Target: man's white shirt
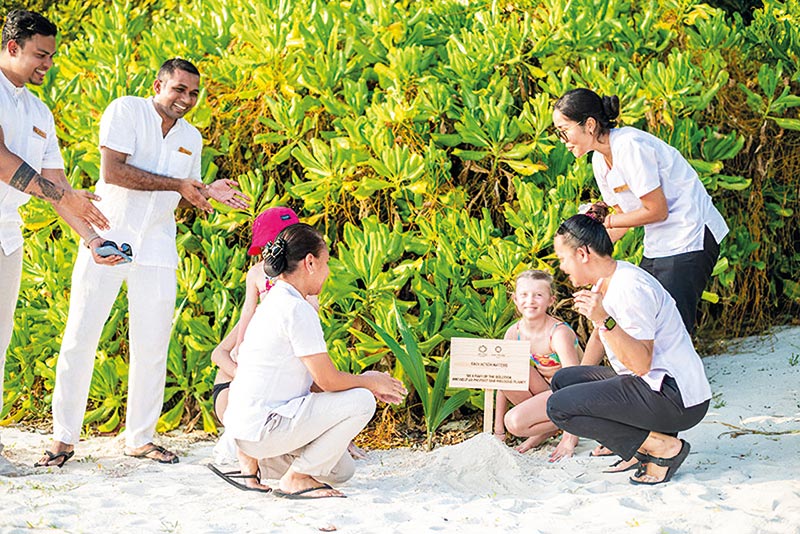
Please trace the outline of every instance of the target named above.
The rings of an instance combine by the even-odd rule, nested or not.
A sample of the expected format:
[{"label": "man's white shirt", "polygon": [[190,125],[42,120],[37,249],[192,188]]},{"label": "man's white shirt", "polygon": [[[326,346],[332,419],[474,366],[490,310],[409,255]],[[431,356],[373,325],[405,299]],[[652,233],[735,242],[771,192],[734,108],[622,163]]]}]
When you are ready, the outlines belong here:
[{"label": "man's white shirt", "polygon": [[[100,146],[128,155],[126,164],[157,175],[183,179],[189,178],[201,180],[201,167],[202,136],[198,130],[183,119],[178,119],[164,138],[161,131],[162,119],[155,109],[152,98],[125,96],[113,101],[104,112],[100,125]],[[103,199],[96,204],[109,220],[111,230],[102,233],[103,237],[119,243],[129,243],[133,249],[135,262],[142,265],[176,268],[178,261],[174,212],[181,198],[179,193],[172,191],[140,191],[106,183],[101,177],[95,191]]]},{"label": "man's white shirt", "polygon": [[[3,132],[6,147],[38,172],[44,169],[63,169],[64,165],[57,140],[53,115],[44,103],[25,87],[15,87],[0,70],[0,126]],[[21,229],[22,223],[18,208],[29,200],[31,196],[10,186],[4,182],[0,182],[0,246],[4,254],[9,255],[22,246],[23,241]]]}]

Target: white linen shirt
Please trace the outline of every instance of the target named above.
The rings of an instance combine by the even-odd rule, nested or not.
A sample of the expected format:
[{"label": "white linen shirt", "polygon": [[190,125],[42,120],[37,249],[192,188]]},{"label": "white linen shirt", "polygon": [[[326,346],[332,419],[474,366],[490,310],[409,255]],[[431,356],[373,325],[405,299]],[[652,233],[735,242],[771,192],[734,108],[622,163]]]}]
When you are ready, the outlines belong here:
[{"label": "white linen shirt", "polygon": [[301,410],[304,400],[310,393],[313,378],[300,358],[327,352],[321,324],[317,312],[294,287],[279,279],[258,306],[248,326],[238,354],[236,375],[231,384],[227,407],[224,416],[225,429],[233,438],[251,441],[258,441],[268,416],[273,413],[292,419]]},{"label": "white linen shirt", "polygon": [[[644,270],[627,262],[617,260],[617,267],[610,281],[602,302],[604,309],[617,321],[617,328],[621,328],[629,335],[638,340],[654,340],[651,369],[643,378],[654,391],[659,391],[665,375],[673,376],[682,395],[684,407],[689,408],[711,398],[710,386],[706,377],[702,361],[695,350],[673,299],[658,281]],[[635,374],[622,364],[607,343],[601,329],[600,336],[610,362],[617,374]]]},{"label": "white linen shirt", "polygon": [[613,167],[609,170],[604,158],[597,154],[592,158],[594,174],[603,199],[609,205],[619,205],[623,212],[630,212],[643,206],[639,199],[660,186],[666,198],[668,211],[666,220],[645,225],[644,256],[648,258],[658,258],[702,250],[706,225],[710,230],[718,244],[728,234],[728,227],[700,181],[696,172],[681,154],[673,147],[649,133],[630,127],[610,129],[609,141],[612,153]]},{"label": "white linen shirt", "polygon": [[[44,103],[25,87],[16,87],[0,70],[0,126],[3,132],[6,147],[38,172],[44,169],[63,169],[64,165],[57,140],[53,115]],[[0,182],[0,248],[8,256],[22,246],[23,242],[21,229],[22,220],[17,209],[31,199],[29,195],[10,186],[4,182]]]},{"label": "white linen shirt", "polygon": [[[152,98],[125,96],[112,101],[103,114],[100,125],[100,147],[105,147],[128,155],[126,164],[151,173],[172,178],[201,178],[201,162],[202,140],[200,132],[183,119],[178,119],[164,138],[161,131],[162,119],[155,109]],[[134,262],[143,265],[171,268],[177,268],[176,227],[174,212],[181,198],[179,193],[172,191],[140,191],[106,183],[101,177],[95,191],[102,199],[96,205],[108,218],[111,230],[101,233],[102,237],[120,244],[124,242],[132,246]]]}]

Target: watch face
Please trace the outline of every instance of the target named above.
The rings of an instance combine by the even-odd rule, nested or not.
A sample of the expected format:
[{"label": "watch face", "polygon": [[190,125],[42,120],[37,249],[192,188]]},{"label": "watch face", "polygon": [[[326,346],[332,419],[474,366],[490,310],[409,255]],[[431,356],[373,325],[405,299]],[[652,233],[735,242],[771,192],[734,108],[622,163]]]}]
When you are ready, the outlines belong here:
[{"label": "watch face", "polygon": [[617,324],[614,318],[610,316],[604,321],[604,327],[608,330],[609,330],[613,329],[616,325]]}]

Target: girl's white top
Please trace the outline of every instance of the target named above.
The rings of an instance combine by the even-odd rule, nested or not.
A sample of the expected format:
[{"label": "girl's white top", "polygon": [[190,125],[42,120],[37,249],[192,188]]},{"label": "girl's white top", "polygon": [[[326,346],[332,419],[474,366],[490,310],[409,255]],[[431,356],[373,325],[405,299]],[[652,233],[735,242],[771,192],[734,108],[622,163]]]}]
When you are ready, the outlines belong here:
[{"label": "girl's white top", "polygon": [[689,162],[673,147],[649,133],[630,127],[611,129],[609,139],[612,155],[613,167],[609,169],[603,157],[596,153],[592,159],[594,174],[603,199],[608,205],[619,205],[623,212],[630,212],[642,206],[640,198],[661,186],[667,202],[668,215],[666,220],[645,225],[644,257],[657,258],[702,250],[705,227],[709,228],[718,244],[728,234],[728,227]]},{"label": "girl's white top", "polygon": [[230,386],[229,401],[224,417],[226,432],[234,438],[252,441],[258,441],[268,416],[273,413],[290,418],[294,417],[300,410],[313,382],[312,376],[302,361],[302,357],[327,352],[322,329],[317,312],[291,284],[278,280],[257,308],[246,332],[238,354],[238,363],[236,375]]}]

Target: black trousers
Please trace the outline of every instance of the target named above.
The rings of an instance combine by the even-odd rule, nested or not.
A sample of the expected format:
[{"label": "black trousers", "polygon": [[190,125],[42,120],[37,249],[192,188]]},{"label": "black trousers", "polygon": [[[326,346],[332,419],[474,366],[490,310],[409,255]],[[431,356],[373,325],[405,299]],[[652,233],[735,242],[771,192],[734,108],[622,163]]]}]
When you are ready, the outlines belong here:
[{"label": "black trousers", "polygon": [[686,329],[690,334],[694,333],[698,305],[719,256],[720,247],[710,230],[706,226],[704,237],[704,250],[691,252],[660,258],[653,259],[644,257],[640,262],[639,266],[656,278],[674,299]]},{"label": "black trousers", "polygon": [[643,379],[634,375],[617,375],[612,368],[600,366],[574,366],[561,369],[552,377],[551,386],[554,393],[548,400],[547,409],[548,416],[558,427],[571,434],[596,440],[626,460],[631,459],[651,431],[672,435],[693,427],[701,421],[709,408],[709,401],[684,409],[680,392],[674,379],[668,376],[664,380],[661,391],[653,391]]}]

